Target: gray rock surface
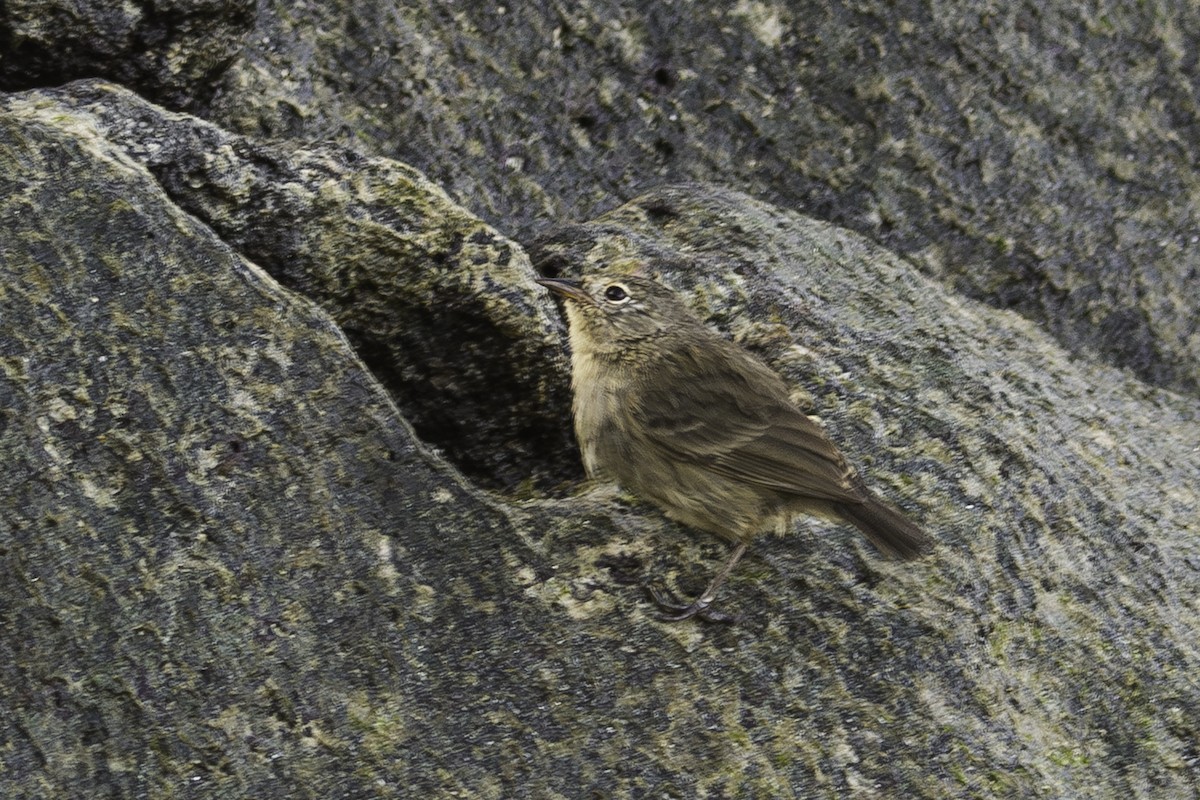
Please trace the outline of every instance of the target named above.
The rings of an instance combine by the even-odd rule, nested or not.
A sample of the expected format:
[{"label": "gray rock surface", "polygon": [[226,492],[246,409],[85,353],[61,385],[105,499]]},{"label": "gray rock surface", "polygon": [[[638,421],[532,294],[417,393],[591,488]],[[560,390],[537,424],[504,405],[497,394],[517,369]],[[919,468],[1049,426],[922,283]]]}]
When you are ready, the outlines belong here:
[{"label": "gray rock surface", "polygon": [[[731,581],[726,605],[747,615],[738,627],[660,624],[636,585],[658,575],[682,593],[699,590],[724,549],[609,491],[522,502],[480,492],[422,444],[320,304],[287,289],[178,204],[91,102],[37,93],[6,98],[0,116],[3,252],[0,508],[0,703],[4,717],[6,796],[507,797],[643,796],[1182,797],[1195,796],[1199,553],[1193,526],[1200,447],[1194,402],[1070,356],[1025,319],[963,300],[857,236],[727,191],[695,186],[659,190],[592,223],[547,236],[536,251],[541,262],[562,269],[644,261],[646,256],[718,326],[760,353],[809,394],[809,404],[880,489],[919,517],[943,542],[936,556],[913,566],[883,561],[846,528],[812,522],[785,539],[763,539]],[[207,131],[203,123],[165,114],[155,125]],[[321,216],[320,226],[353,226],[353,205],[341,220]],[[533,329],[542,324],[537,303],[524,308]]]},{"label": "gray rock surface", "polygon": [[46,112],[68,114],[150,170],[169,198],[287,287],[322,305],[398,402],[421,436],[444,450],[467,475],[485,485],[511,489],[523,483],[554,486],[581,475],[569,425],[563,422],[569,394],[558,332],[561,324],[554,306],[531,280],[533,274],[524,252],[450,200],[418,172],[397,162],[365,157],[334,145],[279,149],[230,134],[190,116],[171,114],[114,85],[83,82],[37,95]]},{"label": "gray rock surface", "polygon": [[[207,119],[174,113],[101,81],[0,95],[0,797],[635,797],[1200,798],[1200,535],[1200,433],[1196,363],[1192,57],[1197,10],[1127,3],[1087,17],[1072,6],[973,5],[965,16],[914,6],[661,5],[645,14],[609,7],[354,4],[263,3],[239,60],[245,4],[204,6],[192,25],[153,29],[154,4],[108,10],[84,1],[53,27],[54,4],[0,4],[0,89],[96,73]],[[505,235],[525,239],[538,270],[566,274],[613,266],[658,273],[716,327],[774,365],[877,489],[921,521],[942,544],[917,565],[885,561],[848,527],[816,522],[756,543],[721,596],[737,627],[660,623],[641,586],[656,577],[681,594],[698,593],[726,552],[721,542],[692,535],[612,488],[584,486],[570,436],[562,326],[523,249]],[[638,189],[670,178],[734,183],[774,203],[699,181]]]},{"label": "gray rock surface", "polygon": [[101,76],[134,86],[142,93],[172,108],[193,108],[206,105],[224,72],[238,57],[255,22],[255,0],[145,0],[117,3],[100,0],[6,0],[0,7],[0,89],[11,90],[58,84],[73,79]]},{"label": "gray rock surface", "polygon": [[1152,383],[1193,392],[1200,388],[1200,331],[1193,301],[1200,269],[1200,242],[1195,209],[1200,205],[1200,115],[1194,42],[1200,41],[1200,6],[1183,0],[1149,3],[1121,0],[1097,8],[1062,2],[770,2],[624,3],[396,4],[382,0],[337,4],[267,2],[243,58],[232,66],[211,109],[212,120],[239,132],[304,140],[330,138],[419,167],[471,211],[521,239],[563,219],[587,219],[665,181],[715,181],[858,231],[919,263],[926,274],[997,307],[1013,308],[1040,323],[1072,351],[1128,367]]}]

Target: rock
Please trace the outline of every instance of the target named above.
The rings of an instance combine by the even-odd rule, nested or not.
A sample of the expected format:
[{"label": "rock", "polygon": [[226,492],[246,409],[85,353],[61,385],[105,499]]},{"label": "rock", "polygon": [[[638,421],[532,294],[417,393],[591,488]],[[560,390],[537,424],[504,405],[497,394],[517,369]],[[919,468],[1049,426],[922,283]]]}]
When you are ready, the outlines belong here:
[{"label": "rock", "polygon": [[1195,70],[1187,43],[1200,40],[1200,5],[1149,6],[1130,0],[1109,3],[1101,16],[1069,0],[1025,6],[993,2],[945,7],[919,3],[736,3],[713,0],[635,8],[614,0],[565,7],[544,3],[409,4],[359,2],[280,4],[261,17],[242,58],[228,71],[209,118],[233,131],[301,140],[335,138],[365,152],[399,159],[421,169],[466,207],[522,241],[565,219],[588,219],[661,182],[717,182],[856,230],[918,263],[926,274],[996,307],[1018,309],[1079,355],[1098,353],[1155,384],[1194,394],[1200,386],[1200,340],[1194,296],[1200,261],[1195,216],[1200,190]]},{"label": "rock", "polygon": [[45,108],[73,116],[150,171],[174,203],[212,228],[225,241],[292,290],[320,303],[393,395],[421,436],[441,448],[469,477],[486,486],[511,489],[522,482],[548,488],[581,476],[570,427],[566,366],[561,351],[562,325],[552,302],[536,284],[525,253],[454,203],[419,173],[397,162],[363,157],[336,145],[280,149],[232,135],[190,116],[169,113],[120,88],[96,82],[83,82],[38,95]]},{"label": "rock", "polygon": [[86,0],[7,0],[0,8],[0,89],[14,90],[60,83],[78,78],[104,77],[136,87],[141,93],[171,107],[180,109],[202,107],[209,100],[222,72],[235,60],[255,22],[256,4],[251,0],[145,0],[135,3],[90,2]]},{"label": "rock", "polygon": [[[0,512],[3,702],[16,716],[6,730],[5,796],[147,796],[216,790],[259,796],[335,795],[365,757],[362,790],[382,779],[441,785],[435,761],[393,772],[389,750],[441,746],[443,725],[461,741],[481,734],[498,743],[510,724],[488,714],[507,705],[485,685],[506,673],[488,676],[509,644],[487,639],[516,632],[507,606],[545,605],[522,596],[513,574],[548,571],[500,509],[422,445],[326,312],[280,285],[169,200],[150,173],[102,134],[95,117],[38,94],[8,97],[0,114],[4,329],[0,394],[0,480],[6,488]],[[528,686],[539,651],[535,646],[510,661],[521,686]],[[443,659],[460,661],[474,677],[466,678]],[[479,767],[452,780],[478,783]]]},{"label": "rock", "polygon": [[[776,691],[810,699],[767,716],[813,727],[793,735],[808,744],[833,734],[846,757],[827,784],[825,761],[810,751],[789,778],[795,796],[846,796],[875,787],[894,797],[1069,796],[1085,785],[1101,797],[1119,797],[1149,785],[1164,796],[1187,795],[1200,773],[1195,722],[1185,720],[1200,691],[1190,678],[1200,659],[1195,508],[1200,504],[1200,427],[1194,400],[1147,386],[1125,373],[1072,357],[1026,320],[955,297],[854,234],[714,186],[660,187],[589,223],[565,226],[538,241],[531,252],[540,271],[568,275],[613,268],[644,271],[682,290],[698,313],[773,365],[800,388],[799,398],[868,475],[868,482],[904,507],[942,541],[931,560],[911,568],[847,554],[854,534],[808,522],[800,541],[754,544],[763,571],[743,571],[736,592],[774,640],[801,648],[779,662],[739,641],[738,656],[778,668]],[[841,730],[822,703],[833,693],[867,707]],[[787,781],[766,788],[746,779],[731,795],[786,796]],[[834,669],[790,684],[788,677],[833,655]],[[775,734],[752,734],[754,753],[771,752]],[[890,690],[913,695],[873,704]],[[917,707],[930,716],[913,728]],[[983,761],[960,755],[989,750]]]},{"label": "rock", "polygon": [[[353,293],[336,293],[337,258],[387,274],[403,242],[471,241],[494,262],[499,307],[545,359],[559,332],[519,250],[401,165],[318,147],[284,152],[145,105],[114,88],[95,85],[9,96],[0,103],[0,313],[0,685],[7,796],[501,797],[604,796],[1070,796],[1083,786],[1097,796],[1187,796],[1196,781],[1199,556],[1194,528],[1200,449],[1194,402],[1070,355],[1028,320],[963,299],[857,235],[727,190],[695,185],[658,189],[602,217],[545,236],[534,255],[559,272],[646,260],[713,322],[781,369],[876,487],[918,517],[942,542],[934,557],[910,566],[882,560],[846,526],[810,522],[787,538],[758,541],[722,597],[746,621],[732,628],[659,623],[638,586],[654,576],[685,593],[701,589],[725,547],[666,523],[653,511],[600,488],[559,500],[486,493],[422,441],[337,325],[355,320]],[[462,303],[480,305],[493,263],[438,261],[416,246],[403,267],[414,285],[465,285]],[[543,440],[523,456],[546,473],[574,452]],[[455,380],[479,362],[467,346],[446,368]],[[406,305],[379,288],[364,306]]]}]

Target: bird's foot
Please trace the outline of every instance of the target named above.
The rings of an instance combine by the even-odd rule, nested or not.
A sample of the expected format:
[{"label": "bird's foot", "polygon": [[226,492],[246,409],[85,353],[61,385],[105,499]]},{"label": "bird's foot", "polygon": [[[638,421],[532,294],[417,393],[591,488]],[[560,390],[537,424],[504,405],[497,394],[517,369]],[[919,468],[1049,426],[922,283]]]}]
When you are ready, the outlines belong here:
[{"label": "bird's foot", "polygon": [[647,585],[646,589],[651,598],[660,609],[667,613],[659,615],[660,620],[674,622],[681,621],[694,617],[706,622],[732,624],[740,621],[741,617],[737,615],[731,615],[711,608],[711,599],[702,596],[690,604],[679,603],[666,591],[654,585]]}]

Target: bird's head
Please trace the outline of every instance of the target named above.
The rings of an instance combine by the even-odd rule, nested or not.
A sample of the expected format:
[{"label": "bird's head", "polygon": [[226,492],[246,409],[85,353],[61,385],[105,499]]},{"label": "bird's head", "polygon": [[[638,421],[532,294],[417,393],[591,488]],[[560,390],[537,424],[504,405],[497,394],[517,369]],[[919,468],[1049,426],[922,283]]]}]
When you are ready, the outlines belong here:
[{"label": "bird's head", "polygon": [[638,347],[651,341],[700,326],[699,321],[672,290],[653,280],[642,276],[612,273],[596,273],[576,281],[553,278],[539,278],[538,282],[563,298],[565,302],[573,348],[600,353],[615,352]]}]

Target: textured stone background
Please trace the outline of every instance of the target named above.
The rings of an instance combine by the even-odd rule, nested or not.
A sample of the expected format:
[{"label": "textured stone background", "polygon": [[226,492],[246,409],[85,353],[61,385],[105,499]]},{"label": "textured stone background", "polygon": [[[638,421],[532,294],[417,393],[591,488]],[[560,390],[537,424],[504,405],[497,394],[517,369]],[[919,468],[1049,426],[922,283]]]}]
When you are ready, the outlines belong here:
[{"label": "textured stone background", "polygon": [[[919,6],[661,5],[649,13],[609,7],[246,3],[7,3],[0,7],[0,516],[0,786],[5,797],[1200,797],[1200,573],[1195,161],[1197,10],[1184,4]],[[701,314],[779,369],[875,485],[938,535],[939,552],[914,566],[888,563],[844,527],[815,522],[756,545],[722,598],[747,620],[734,628],[659,623],[640,589],[654,575],[684,593],[698,592],[725,551],[611,489],[579,485],[557,309],[536,284],[528,252],[546,273],[643,264],[680,289]]]},{"label": "textured stone background", "polygon": [[911,258],[948,287],[1034,318],[1076,354],[1097,353],[1154,383],[1195,392],[1200,383],[1200,342],[1192,300],[1200,272],[1198,67],[1200,16],[1193,2],[975,2],[969,3],[663,2],[638,12],[625,3],[469,3],[400,9],[389,3],[266,3],[243,58],[233,65],[210,114],[223,125],[248,134],[319,140],[329,137],[415,165],[478,215],[521,237],[559,218],[584,219],[665,180],[713,180],[858,231]]}]

